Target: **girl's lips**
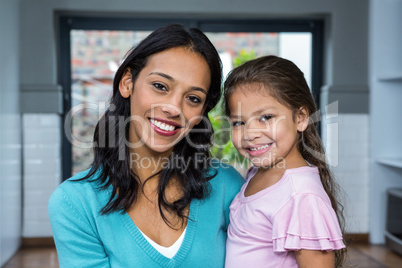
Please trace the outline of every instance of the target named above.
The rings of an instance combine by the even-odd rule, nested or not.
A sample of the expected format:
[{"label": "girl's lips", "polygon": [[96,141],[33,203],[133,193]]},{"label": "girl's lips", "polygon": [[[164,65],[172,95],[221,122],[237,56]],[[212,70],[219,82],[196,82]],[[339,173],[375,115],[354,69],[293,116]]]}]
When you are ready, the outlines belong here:
[{"label": "girl's lips", "polygon": [[[258,146],[248,147],[246,149],[249,155],[253,157],[259,156],[270,150],[273,144],[274,143],[271,143],[267,144]],[[262,148],[258,150],[250,150],[253,149],[258,149],[256,148]]]},{"label": "girl's lips", "polygon": [[[172,136],[179,132],[182,127],[176,123],[171,123],[170,121],[157,119],[149,119],[152,129],[159,134],[163,136]],[[170,130],[165,130],[159,127],[155,124],[152,122],[154,122],[156,121],[168,124],[176,127],[174,130],[168,131]]]}]

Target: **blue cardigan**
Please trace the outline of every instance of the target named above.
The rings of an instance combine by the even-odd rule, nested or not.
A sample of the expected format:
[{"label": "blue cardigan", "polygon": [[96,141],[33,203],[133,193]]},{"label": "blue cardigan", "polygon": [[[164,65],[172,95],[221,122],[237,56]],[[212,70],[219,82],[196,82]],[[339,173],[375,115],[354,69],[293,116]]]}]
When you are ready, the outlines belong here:
[{"label": "blue cardigan", "polygon": [[229,221],[229,206],[232,200],[239,190],[244,181],[240,174],[231,166],[219,163],[217,176],[210,181],[212,191],[207,199],[191,201],[186,234],[179,250],[172,259],[165,257],[152,247],[142,235],[139,230],[126,212],[118,212],[102,215],[99,212],[109,200],[112,188],[104,190],[98,190],[99,183],[86,180],[77,182],[70,180],[81,178],[89,171],[81,172],[61,184],[54,192],[49,201],[49,215],[59,260],[60,267],[148,267],[224,267],[226,234]]}]

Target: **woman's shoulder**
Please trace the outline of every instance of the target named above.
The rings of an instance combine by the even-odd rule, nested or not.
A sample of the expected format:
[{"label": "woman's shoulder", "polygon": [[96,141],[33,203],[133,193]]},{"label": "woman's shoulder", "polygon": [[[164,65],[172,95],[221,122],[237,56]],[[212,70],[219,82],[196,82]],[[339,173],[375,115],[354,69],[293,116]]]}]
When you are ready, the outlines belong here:
[{"label": "woman's shoulder", "polygon": [[232,188],[235,190],[234,191],[238,192],[240,188],[244,183],[245,181],[242,175],[232,166],[228,164],[222,162],[214,158],[211,162],[211,170],[216,174],[214,178],[211,180],[211,184],[218,185],[220,187],[224,186],[226,188]]},{"label": "woman's shoulder", "polygon": [[218,177],[222,179],[229,179],[229,180],[233,179],[237,180],[239,179],[244,182],[244,178],[242,176],[232,165],[222,162],[221,161],[216,159],[212,159],[211,162],[211,167],[215,172],[216,170],[216,177]]},{"label": "woman's shoulder", "polygon": [[60,184],[56,190],[57,192],[57,189],[61,189],[66,192],[73,194],[81,194],[84,192],[91,192],[96,190],[100,185],[97,180],[96,176],[100,174],[97,172],[93,175],[83,180],[90,172],[90,169],[87,169],[87,170],[80,172],[77,173],[68,179],[64,181]]},{"label": "woman's shoulder", "polygon": [[49,201],[49,206],[64,206],[68,204],[71,206],[78,205],[81,207],[84,204],[98,207],[101,200],[102,195],[101,193],[102,191],[100,187],[101,185],[96,179],[97,173],[84,180],[79,180],[85,177],[89,174],[90,170],[89,169],[82,172],[76,174],[70,178],[61,183],[55,190],[52,194]]}]

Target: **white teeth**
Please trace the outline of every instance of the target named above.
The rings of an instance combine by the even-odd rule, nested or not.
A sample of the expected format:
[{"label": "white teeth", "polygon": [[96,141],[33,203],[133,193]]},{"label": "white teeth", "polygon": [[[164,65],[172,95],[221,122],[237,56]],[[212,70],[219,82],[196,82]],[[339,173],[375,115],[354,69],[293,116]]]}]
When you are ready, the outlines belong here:
[{"label": "white teeth", "polygon": [[175,128],[175,126],[169,125],[153,119],[150,119],[151,123],[155,125],[159,128],[166,131],[173,131]]},{"label": "white teeth", "polygon": [[255,148],[250,148],[251,151],[257,151],[262,150],[269,147],[270,144],[268,144],[263,146]]}]

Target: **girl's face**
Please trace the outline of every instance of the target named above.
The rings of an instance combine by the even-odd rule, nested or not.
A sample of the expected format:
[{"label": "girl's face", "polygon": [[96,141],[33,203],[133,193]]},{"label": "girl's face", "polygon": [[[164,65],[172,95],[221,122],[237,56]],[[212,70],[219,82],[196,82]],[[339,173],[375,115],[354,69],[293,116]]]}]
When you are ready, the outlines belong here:
[{"label": "girl's face", "polygon": [[300,132],[307,128],[308,117],[301,113],[304,109],[302,109],[294,115],[290,109],[280,103],[263,89],[258,85],[241,85],[236,88],[230,97],[228,102],[232,127],[232,140],[234,145],[241,155],[249,159],[255,165],[259,167],[272,167],[281,163],[290,166],[296,159],[299,160],[301,156],[297,148]]},{"label": "girl's face", "polygon": [[198,54],[182,47],[176,47],[154,54],[148,58],[147,64],[140,72],[137,78],[133,83],[131,74],[128,70],[119,83],[120,92],[123,97],[130,97],[131,103],[131,119],[129,135],[130,146],[135,152],[151,153],[170,153],[174,145],[184,137],[197,124],[201,121],[207,94],[210,84],[210,71],[206,60]]}]

